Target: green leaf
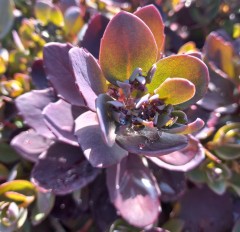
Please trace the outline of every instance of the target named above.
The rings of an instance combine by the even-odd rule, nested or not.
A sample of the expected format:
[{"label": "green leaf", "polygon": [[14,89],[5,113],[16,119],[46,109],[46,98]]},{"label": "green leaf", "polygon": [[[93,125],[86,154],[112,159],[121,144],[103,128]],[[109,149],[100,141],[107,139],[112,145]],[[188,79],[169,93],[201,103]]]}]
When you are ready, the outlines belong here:
[{"label": "green leaf", "polygon": [[187,178],[191,180],[192,182],[197,183],[205,183],[207,181],[207,177],[205,172],[204,171],[197,168],[193,170],[186,173]]},{"label": "green leaf", "polygon": [[136,68],[142,68],[143,72],[147,73],[155,62],[156,62],[158,50],[156,42],[153,35],[151,31],[142,20],[132,14],[123,11],[114,16],[108,25],[101,41],[100,52],[100,56],[99,61],[104,74],[108,81],[115,85],[117,80],[122,81],[128,80],[131,75]]},{"label": "green leaf", "polygon": [[150,93],[153,93],[155,89],[159,87],[167,78],[173,78],[177,77],[186,79],[194,84],[196,89],[194,97],[186,102],[179,105],[178,106],[182,108],[186,108],[191,105],[195,103],[203,97],[207,90],[209,81],[209,75],[207,67],[201,60],[195,57],[188,55],[173,55],[166,58],[159,60],[156,64],[157,68],[152,80],[150,84],[146,85]]},{"label": "green leaf", "polygon": [[238,219],[235,223],[233,228],[232,231],[233,232],[239,232],[240,230],[240,219]]},{"label": "green leaf", "polygon": [[82,16],[81,11],[79,7],[78,7],[73,6],[66,10],[66,11],[64,15],[64,23],[65,21],[64,29],[67,35],[68,34],[73,35],[77,35],[82,27],[83,27],[84,23],[83,17]]},{"label": "green leaf", "polygon": [[231,160],[236,159],[240,157],[240,130],[240,123],[230,123],[220,128],[215,135],[213,139],[213,142],[209,142],[210,146],[213,146],[213,149],[220,158],[226,160]]},{"label": "green leaf", "polygon": [[8,144],[4,143],[0,143],[0,151],[1,149],[0,158],[0,162],[5,163],[7,164],[12,163],[18,160],[19,160],[19,156],[12,147],[11,148]]},{"label": "green leaf", "polygon": [[185,102],[193,97],[195,93],[195,87],[193,83],[183,78],[167,78],[158,88],[154,90],[154,93],[159,95],[159,98],[164,101],[165,104],[168,104],[177,105]]},{"label": "green leaf", "polygon": [[108,232],[117,232],[115,231],[122,232],[139,232],[139,229],[136,228],[130,225],[122,219],[117,219],[111,226]]},{"label": "green leaf", "polygon": [[35,186],[30,182],[26,180],[13,180],[0,185],[0,201],[11,201],[13,200],[19,203],[20,201],[22,205],[25,206],[29,205],[34,199],[35,193]]},{"label": "green leaf", "polygon": [[7,168],[7,167],[0,163],[0,180],[6,180],[8,176],[9,172]]},{"label": "green leaf", "polygon": [[51,10],[50,15],[49,21],[50,21],[57,26],[61,26],[60,27],[64,25],[64,19],[61,11],[57,6],[53,6]]},{"label": "green leaf", "polygon": [[42,1],[37,1],[35,5],[34,11],[35,9],[35,15],[38,20],[44,25],[46,25],[49,21],[51,15],[51,11],[53,6],[51,3]]},{"label": "green leaf", "polygon": [[1,39],[6,36],[6,35],[10,30],[13,24],[14,20],[13,9],[14,11],[14,4],[12,0],[1,0],[0,3],[0,39]]},{"label": "green leaf", "polygon": [[208,185],[211,190],[217,194],[220,195],[224,194],[226,190],[227,186],[226,182],[224,181],[226,180],[221,180],[217,181],[212,181],[214,182],[208,181]]},{"label": "green leaf", "polygon": [[54,205],[55,200],[55,196],[53,193],[49,192],[43,192],[40,190],[37,191],[36,201],[33,207],[32,213],[31,216],[31,221],[33,225],[37,225],[41,223],[48,215],[52,209]]},{"label": "green leaf", "polygon": [[184,225],[184,221],[180,219],[174,218],[173,218],[169,220],[161,227],[168,230],[172,232],[181,232],[183,229]]}]

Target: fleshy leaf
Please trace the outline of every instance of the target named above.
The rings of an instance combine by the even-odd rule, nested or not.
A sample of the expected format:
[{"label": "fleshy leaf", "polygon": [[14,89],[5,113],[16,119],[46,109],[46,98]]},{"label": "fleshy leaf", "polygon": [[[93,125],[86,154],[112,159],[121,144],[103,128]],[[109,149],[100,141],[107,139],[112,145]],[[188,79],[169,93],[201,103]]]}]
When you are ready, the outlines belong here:
[{"label": "fleshy leaf", "polygon": [[119,147],[116,143],[111,147],[107,146],[103,140],[101,131],[100,126],[97,120],[97,114],[90,111],[88,111],[78,117],[75,121],[75,134],[82,149],[84,154],[91,164],[95,167],[107,167],[119,163],[121,159],[128,155],[128,152]]},{"label": "fleshy leaf", "polygon": [[153,34],[155,39],[158,46],[158,52],[159,54],[163,51],[165,38],[164,29],[164,24],[161,16],[157,8],[153,5],[149,5],[145,6],[136,11],[134,14],[142,20],[143,20],[145,24],[149,27]]},{"label": "fleshy leaf", "polygon": [[211,61],[219,68],[229,76],[229,77],[234,78],[235,73],[234,72],[233,58],[234,54],[234,49],[231,43],[223,38],[220,34],[216,32],[211,32],[206,39],[206,41],[204,47],[204,53],[206,57],[209,61]]},{"label": "fleshy leaf", "polygon": [[1,0],[0,3],[0,39],[1,39],[7,35],[7,34],[10,30],[13,24],[14,20],[13,9],[14,11],[14,2],[11,0]]},{"label": "fleshy leaf", "polygon": [[65,11],[64,18],[65,24],[64,28],[66,33],[72,35],[70,36],[75,36],[77,35],[84,24],[84,19],[83,21],[82,13],[80,7],[75,6],[71,6]]},{"label": "fleshy leaf", "polygon": [[34,130],[30,129],[30,130],[22,132],[13,138],[11,142],[11,145],[23,158],[33,162],[37,162],[39,155],[43,152],[47,150],[53,141],[42,136],[36,133]]},{"label": "fleshy leaf", "polygon": [[9,144],[5,143],[1,142],[3,143],[0,143],[0,151],[1,149],[0,158],[0,162],[7,164],[10,164],[15,162],[19,160],[19,155]]},{"label": "fleshy leaf", "polygon": [[185,222],[183,222],[185,221],[180,219],[174,218],[172,218],[166,222],[163,226],[163,228],[167,229],[172,232],[182,232],[184,227]]},{"label": "fleshy leaf", "polygon": [[165,169],[160,168],[156,165],[151,162],[148,162],[149,166],[153,173],[156,179],[161,192],[161,201],[166,202],[172,202],[177,200],[185,193],[187,185],[186,186],[187,181],[186,183],[185,173],[181,172],[170,171]]},{"label": "fleshy leaf", "polygon": [[35,195],[35,186],[30,182],[26,180],[15,180],[7,182],[6,182],[1,185],[0,186],[0,201],[11,201],[13,200],[26,206],[30,204],[34,199]]},{"label": "fleshy leaf", "polygon": [[179,127],[171,128],[166,131],[169,133],[185,134],[189,134],[199,131],[204,125],[204,121],[202,119],[198,118],[196,120],[186,125],[183,125]]},{"label": "fleshy leaf", "polygon": [[155,74],[150,84],[147,86],[150,93],[153,93],[156,88],[168,78],[176,78],[174,77],[184,78],[188,80],[194,84],[196,91],[194,97],[188,101],[182,104],[177,105],[182,108],[185,108],[193,104],[202,98],[205,93],[206,93],[209,81],[209,75],[207,67],[201,60],[195,57],[188,55],[173,55],[166,58],[161,59],[156,63],[157,67]]},{"label": "fleshy leaf", "polygon": [[229,195],[226,194],[221,196],[217,195],[207,188],[205,187],[199,189],[193,188],[186,193],[181,199],[179,203],[178,211],[176,216],[184,221],[185,221],[183,231],[187,230],[192,231],[205,231],[220,232],[231,231],[232,226],[233,222],[233,218],[232,209],[233,209],[232,200]]},{"label": "fleshy leaf", "polygon": [[218,130],[213,139],[213,142],[209,142],[210,147],[212,147],[212,148],[221,159],[228,160],[236,159],[240,157],[240,145],[238,141],[239,134],[240,130],[240,123],[229,123]]},{"label": "fleshy leaf", "polygon": [[121,163],[108,169],[107,170],[107,184],[111,200],[119,211],[122,217],[132,225],[139,227],[145,227],[153,224],[157,219],[158,215],[160,211],[159,194],[159,189],[157,188],[156,181],[153,176],[149,169],[145,167],[140,157],[133,155],[131,155],[121,161]]},{"label": "fleshy leaf", "polygon": [[74,105],[81,106],[85,105],[83,98],[77,87],[75,83],[75,79],[73,74],[68,55],[69,50],[73,47],[69,44],[53,43],[48,43],[44,48],[43,53],[44,59],[44,64],[46,69],[47,77],[54,87],[59,97],[64,99],[68,102]]},{"label": "fleshy leaf", "polygon": [[72,48],[69,53],[70,59],[75,77],[76,79],[76,83],[84,98],[88,106],[91,110],[95,111],[95,105],[96,95],[98,95],[105,92],[107,89],[106,81],[103,75],[100,67],[96,59],[89,53],[85,51],[81,48]]},{"label": "fleshy leaf", "polygon": [[234,94],[234,90],[236,87],[234,83],[228,79],[227,80],[227,76],[223,74],[220,70],[215,70],[217,69],[213,65],[209,65],[210,82],[208,88],[206,95],[198,102],[198,106],[199,105],[206,109],[211,111],[215,110],[220,107],[222,113],[225,108],[225,112],[230,113],[228,108],[227,107],[236,102],[237,102],[236,96]]},{"label": "fleshy leaf", "polygon": [[33,207],[31,217],[31,221],[33,225],[37,225],[41,223],[48,215],[52,209],[54,205],[55,200],[55,196],[52,192],[48,191],[44,191],[40,189],[39,188],[36,195],[36,201]]},{"label": "fleshy leaf", "polygon": [[100,42],[106,28],[109,22],[109,20],[106,16],[99,14],[93,15],[89,22],[85,33],[81,42],[80,45],[88,50],[94,57],[98,59],[99,57]]},{"label": "fleshy leaf", "polygon": [[142,20],[132,14],[125,12],[120,12],[110,21],[106,29],[101,41],[100,54],[100,64],[104,74],[108,81],[116,85],[116,81],[124,81],[128,79],[134,70],[138,67],[142,68],[143,72],[148,72],[157,58],[157,45],[153,35],[150,30]]},{"label": "fleshy leaf", "polygon": [[159,131],[155,128],[150,128],[146,127],[137,131],[130,128],[124,128],[117,132],[116,142],[124,149],[134,154],[143,154],[149,156],[158,156],[167,154],[183,148],[188,145],[188,140],[186,136],[180,135],[171,134]]},{"label": "fleshy leaf", "polygon": [[51,8],[51,11],[49,21],[56,25],[57,26],[62,27],[64,25],[64,21],[62,13],[60,9],[55,5]]},{"label": "fleshy leaf", "polygon": [[33,62],[31,74],[32,78],[32,81],[35,87],[35,88],[40,89],[44,89],[48,87],[49,87],[49,85],[43,65],[43,61],[42,59],[38,59]]},{"label": "fleshy leaf", "polygon": [[78,144],[75,136],[74,135],[74,119],[72,115],[72,111],[71,106],[70,104],[61,99],[57,101],[58,102],[48,104],[44,109],[42,113],[44,117],[46,124],[49,128],[55,135],[60,141],[76,146],[78,146]]},{"label": "fleshy leaf", "polygon": [[49,1],[40,0],[35,3],[34,9],[36,18],[44,25],[46,25],[48,22],[50,17],[52,6],[53,8],[53,4]]},{"label": "fleshy leaf", "polygon": [[99,172],[99,170],[92,167],[84,157],[80,148],[66,144],[60,143],[56,143],[49,148],[47,152],[42,154],[38,162],[35,166],[32,171],[32,182],[38,186],[47,190],[52,190],[52,192],[59,195],[63,195],[84,187],[95,179]]},{"label": "fleshy leaf", "polygon": [[109,96],[106,94],[100,94],[96,100],[96,107],[99,124],[101,129],[104,140],[106,144],[110,147],[111,147],[114,145],[116,136],[115,132],[116,128],[116,126],[113,120],[109,115],[109,106],[107,103],[108,101],[112,101],[113,99]]},{"label": "fleshy leaf", "polygon": [[195,94],[195,85],[191,82],[183,78],[167,78],[158,88],[154,90],[154,93],[159,95],[159,98],[164,101],[165,104],[169,104],[176,105],[183,103],[191,99]]},{"label": "fleshy leaf", "polygon": [[40,90],[34,90],[30,92],[24,94],[18,97],[15,102],[18,109],[20,113],[23,117],[26,124],[30,126],[34,129],[36,130],[36,132],[45,137],[52,139],[55,137],[50,130],[49,130],[44,121],[43,116],[41,113],[44,107],[55,100],[52,89],[48,88],[50,89]]},{"label": "fleshy leaf", "polygon": [[155,157],[148,157],[150,160],[160,167],[170,170],[175,171],[180,171],[185,172],[190,170],[194,168],[198,165],[204,160],[205,156],[205,154],[202,146],[199,142],[198,140],[191,136],[187,136],[189,137],[189,142],[188,146],[182,149],[163,156]]}]

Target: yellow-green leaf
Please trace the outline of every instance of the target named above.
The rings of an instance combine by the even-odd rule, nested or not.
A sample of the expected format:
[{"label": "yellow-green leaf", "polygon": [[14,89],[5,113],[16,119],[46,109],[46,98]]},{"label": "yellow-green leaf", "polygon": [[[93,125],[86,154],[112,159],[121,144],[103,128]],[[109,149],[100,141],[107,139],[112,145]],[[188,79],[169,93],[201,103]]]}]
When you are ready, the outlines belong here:
[{"label": "yellow-green leaf", "polygon": [[195,93],[195,85],[191,82],[186,79],[182,78],[167,78],[158,88],[154,90],[155,94],[158,94],[160,99],[164,101],[165,104],[168,104],[177,105],[185,102],[193,97]]}]

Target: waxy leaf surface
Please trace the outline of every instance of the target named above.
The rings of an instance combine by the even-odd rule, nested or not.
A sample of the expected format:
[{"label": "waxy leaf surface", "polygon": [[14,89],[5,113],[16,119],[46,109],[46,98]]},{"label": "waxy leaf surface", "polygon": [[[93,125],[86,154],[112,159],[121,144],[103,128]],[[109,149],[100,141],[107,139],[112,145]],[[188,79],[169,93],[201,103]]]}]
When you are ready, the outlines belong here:
[{"label": "waxy leaf surface", "polygon": [[14,11],[14,2],[11,0],[1,0],[0,3],[0,39],[1,39],[7,35],[7,34],[10,30],[13,24],[14,20],[13,9]]},{"label": "waxy leaf surface", "polygon": [[160,211],[159,194],[159,190],[157,186],[156,181],[149,169],[145,167],[140,157],[133,155],[131,155],[124,159],[118,164],[107,169],[107,184],[111,200],[119,211],[122,217],[132,225],[139,227],[145,227],[154,223],[157,219],[158,215]]},{"label": "waxy leaf surface", "polygon": [[156,165],[151,162],[148,162],[149,166],[153,173],[157,181],[159,187],[161,191],[161,201],[166,202],[172,202],[177,200],[185,193],[186,189],[186,182],[185,173],[181,172],[171,171],[164,169],[160,168]]},{"label": "waxy leaf surface", "polygon": [[31,129],[27,131],[22,132],[13,138],[11,142],[11,146],[25,159],[36,163],[40,154],[48,149],[53,141],[44,137],[40,135],[35,131]]},{"label": "waxy leaf surface", "polygon": [[31,74],[32,78],[32,81],[36,89],[44,89],[49,87],[49,83],[46,77],[46,74],[43,65],[43,61],[42,59],[38,59],[33,62]]},{"label": "waxy leaf surface", "polygon": [[102,136],[102,132],[100,126],[98,122],[96,113],[88,111],[78,117],[75,121],[75,134],[81,147],[83,151],[85,156],[91,164],[95,167],[107,167],[119,163],[121,159],[128,155],[128,152],[120,147],[115,143],[110,147],[106,145]]},{"label": "waxy leaf surface", "polygon": [[89,22],[85,33],[81,42],[80,43],[81,47],[83,47],[87,49],[94,57],[98,59],[99,56],[100,42],[106,28],[109,22],[109,19],[105,16],[100,14],[96,14],[91,18]]},{"label": "waxy leaf surface", "polygon": [[165,104],[169,104],[176,105],[183,103],[192,98],[195,94],[195,85],[189,81],[183,78],[167,78],[158,88],[154,90],[154,93],[159,95],[159,98],[164,101]]},{"label": "waxy leaf surface", "polygon": [[234,52],[234,48],[230,41],[225,40],[220,34],[216,32],[211,32],[213,33],[209,34],[206,40],[204,47],[204,53],[207,59],[208,60],[213,62],[213,64],[219,68],[230,77],[233,78],[235,74],[234,69],[233,60]]},{"label": "waxy leaf surface", "polygon": [[[206,93],[209,81],[209,76],[207,66],[199,59],[189,55],[174,55],[160,60],[156,63],[157,67],[156,72],[151,83],[147,87],[150,93],[153,93],[156,88],[168,78],[176,78],[174,77],[184,78],[188,80],[194,84],[196,91],[194,97],[182,104],[178,105],[180,107],[185,108],[193,104],[202,98],[205,93]],[[176,94],[177,96],[177,91]]]},{"label": "waxy leaf surface", "polygon": [[57,101],[58,102],[48,104],[44,109],[42,113],[44,117],[46,124],[49,128],[60,141],[73,145],[78,146],[78,144],[75,136],[74,135],[74,119],[72,115],[72,111],[71,106],[70,104],[61,99]]},{"label": "waxy leaf surface", "polygon": [[157,157],[148,157],[150,160],[160,167],[170,170],[175,171],[180,171],[185,172],[190,170],[194,168],[198,165],[203,161],[205,157],[203,148],[199,141],[194,138],[195,137],[189,136],[189,142],[188,146],[180,150],[173,152],[169,154]]},{"label": "waxy leaf surface", "polygon": [[159,56],[161,51],[162,52],[163,50],[165,38],[164,29],[164,24],[161,16],[157,8],[152,5],[147,5],[149,6],[145,6],[136,11],[134,14],[142,20],[143,20],[145,24],[149,27],[153,34],[157,44],[158,48],[158,54]]},{"label": "waxy leaf surface", "polygon": [[42,154],[38,162],[35,166],[32,171],[32,181],[38,186],[48,190],[52,190],[54,194],[63,195],[69,193],[77,189],[82,188],[94,180],[98,174],[99,170],[92,167],[89,163],[84,157],[81,148],[62,143],[56,143],[48,149],[47,152]]},{"label": "waxy leaf surface", "polygon": [[86,102],[88,107],[93,111],[95,111],[95,104],[96,96],[100,94],[105,92],[107,89],[106,80],[103,75],[100,67],[96,59],[89,53],[85,51],[81,48],[72,48],[69,53],[70,59],[72,66],[73,72],[75,76],[76,80],[76,83],[84,98]]},{"label": "waxy leaf surface", "polygon": [[115,135],[116,126],[113,120],[109,115],[110,111],[109,113],[110,107],[109,109],[109,104],[107,104],[108,101],[112,101],[113,99],[109,96],[106,94],[100,94],[96,100],[96,107],[99,124],[101,129],[104,140],[106,144],[110,147],[115,143],[116,133]]},{"label": "waxy leaf surface", "polygon": [[73,47],[69,44],[49,43],[44,47],[43,53],[44,59],[44,64],[46,69],[47,77],[54,87],[59,97],[74,105],[80,106],[84,106],[85,104],[82,96],[75,83],[75,79],[73,74],[68,55],[69,50]]},{"label": "waxy leaf surface", "polygon": [[45,137],[52,139],[55,137],[45,124],[43,115],[41,114],[44,107],[55,100],[52,89],[47,89],[43,90],[34,90],[30,92],[24,94],[18,97],[15,102],[20,114],[24,119],[25,123],[33,128],[36,132]]},{"label": "waxy leaf surface", "polygon": [[145,23],[137,17],[132,14],[125,12],[120,12],[110,21],[106,29],[101,42],[100,53],[100,64],[103,72],[108,81],[116,85],[116,81],[124,81],[128,79],[134,70],[138,67],[142,68],[143,72],[147,72],[155,62],[157,58],[157,51],[158,51],[156,42],[152,33]]},{"label": "waxy leaf surface", "polygon": [[155,128],[151,128],[145,127],[146,128],[136,131],[129,128],[125,128],[117,132],[116,142],[123,148],[131,153],[136,154],[141,154],[149,156],[159,156],[164,155],[183,148],[188,145],[188,140],[186,136],[180,135],[171,134],[163,132],[162,133]]},{"label": "waxy leaf surface", "polygon": [[197,231],[201,230],[203,231],[220,232],[230,231],[233,223],[233,219],[232,208],[233,210],[232,200],[228,194],[225,194],[221,196],[214,193],[210,190],[204,186],[204,187],[199,189],[193,188],[184,195],[179,202],[179,211],[176,216],[180,219],[185,220],[185,225],[183,230]]}]

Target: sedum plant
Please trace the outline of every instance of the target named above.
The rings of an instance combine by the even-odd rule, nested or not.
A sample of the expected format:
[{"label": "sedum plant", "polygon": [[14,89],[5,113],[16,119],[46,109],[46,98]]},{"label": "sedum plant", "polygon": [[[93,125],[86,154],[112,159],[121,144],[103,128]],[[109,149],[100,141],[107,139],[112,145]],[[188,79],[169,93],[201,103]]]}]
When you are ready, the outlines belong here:
[{"label": "sedum plant", "polygon": [[[164,56],[164,25],[160,14],[152,4],[133,13],[121,12],[112,18],[108,24],[101,40],[99,55],[99,61],[83,48],[74,47],[70,44],[50,43],[44,47],[44,64],[47,77],[45,81],[45,89],[32,91],[21,96],[16,99],[16,104],[25,121],[32,129],[21,133],[12,140],[11,145],[25,158],[36,163],[31,175],[33,183],[42,188],[50,189],[56,194],[63,195],[85,187],[96,178],[102,168],[106,168],[107,187],[111,201],[124,219],[132,225],[140,228],[151,227],[156,221],[161,210],[160,201],[160,191],[152,166],[175,171],[187,171],[197,166],[204,158],[204,149],[197,139],[190,135],[203,127],[204,122],[199,118],[190,122],[185,111],[203,97],[207,90],[209,76],[207,67],[199,58],[185,54]],[[48,80],[54,88],[49,89]]]}]

